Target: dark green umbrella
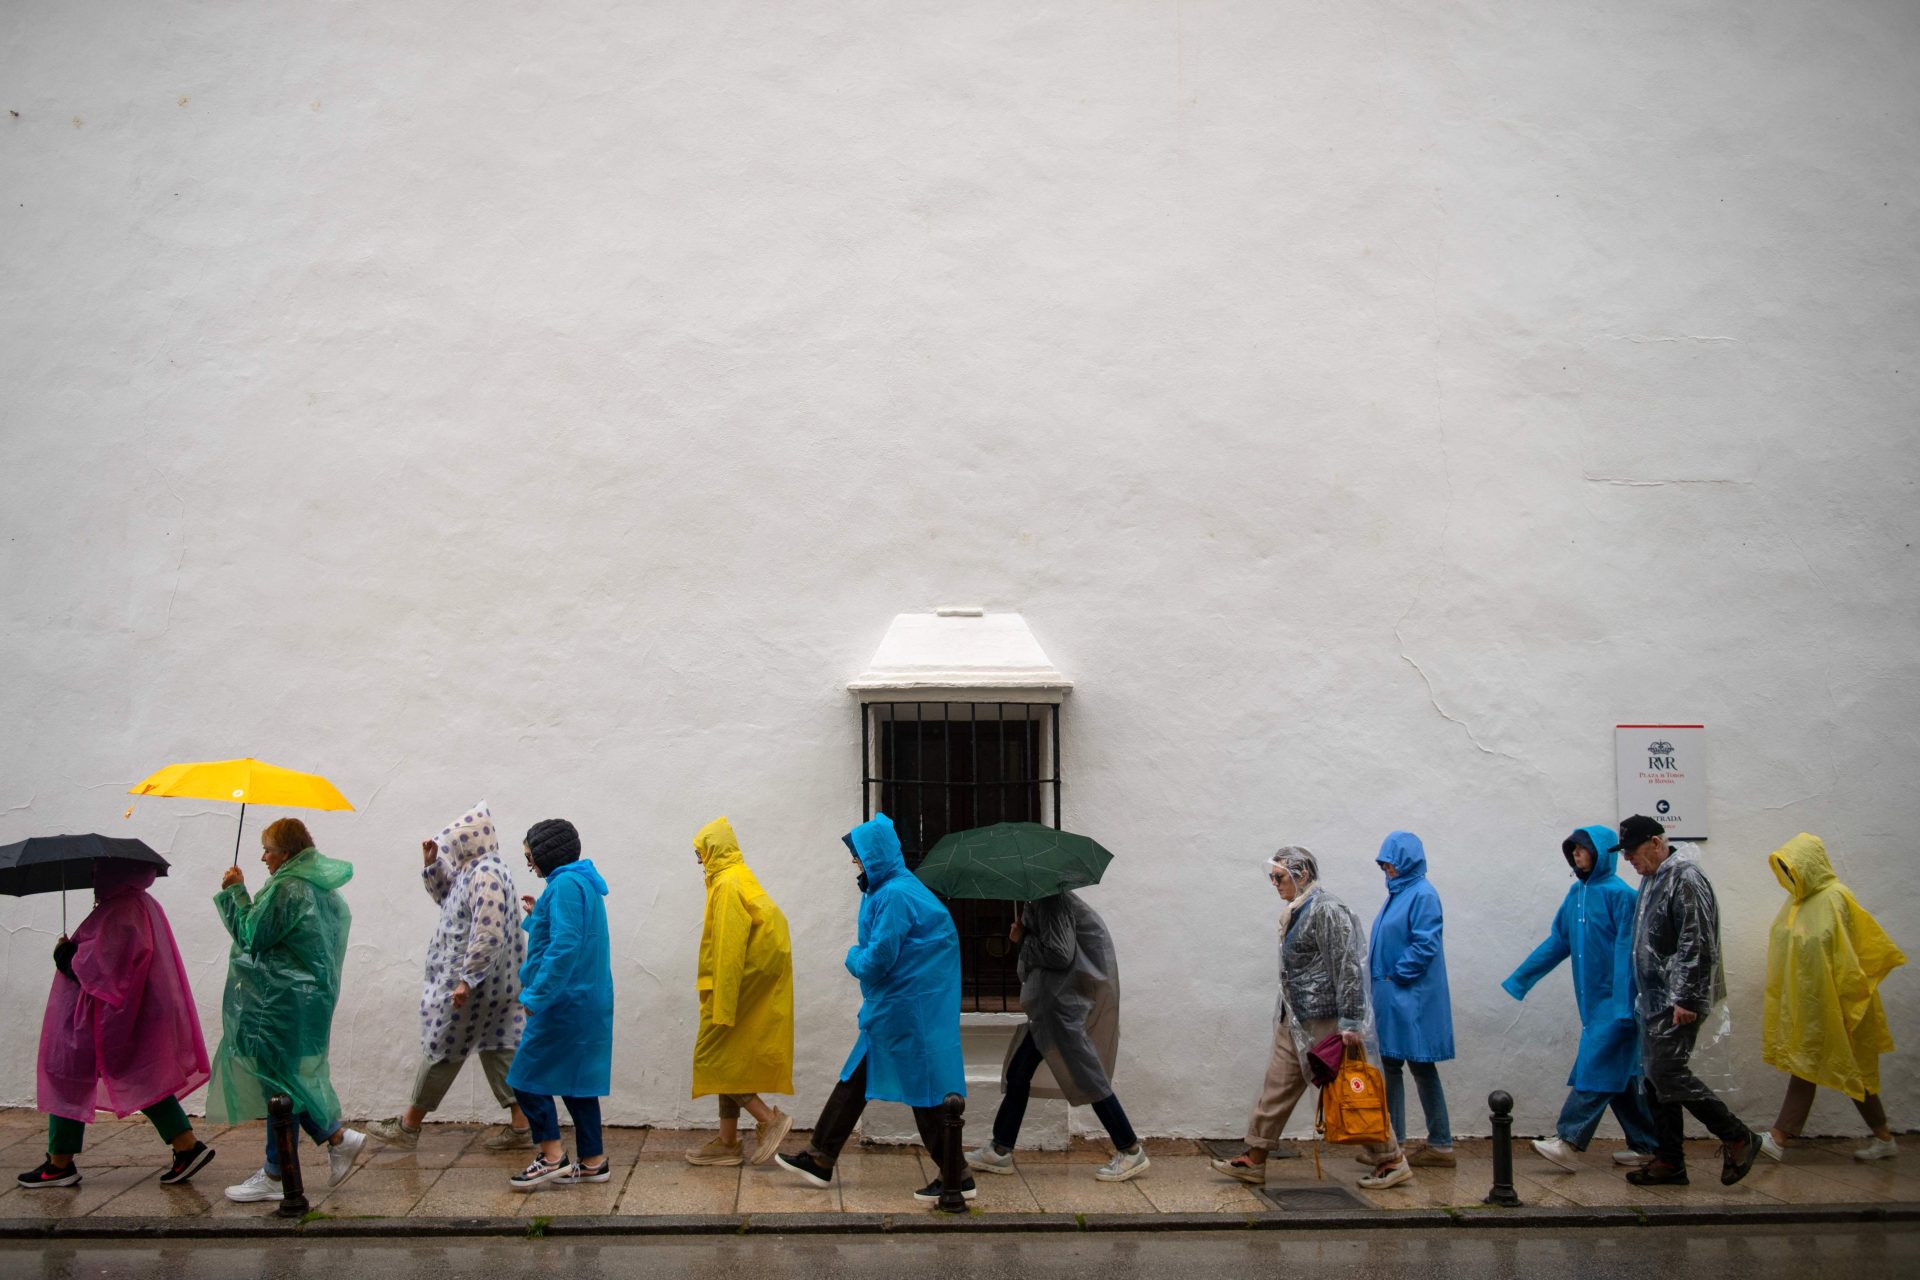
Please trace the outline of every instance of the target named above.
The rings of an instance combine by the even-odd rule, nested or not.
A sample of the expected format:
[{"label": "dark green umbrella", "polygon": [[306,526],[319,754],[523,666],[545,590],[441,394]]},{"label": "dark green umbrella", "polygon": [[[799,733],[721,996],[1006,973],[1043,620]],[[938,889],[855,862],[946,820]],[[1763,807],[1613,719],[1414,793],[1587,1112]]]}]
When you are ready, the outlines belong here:
[{"label": "dark green umbrella", "polygon": [[1004,823],[953,833],[939,840],[915,872],[927,887],[948,898],[1032,902],[1058,893],[1097,884],[1113,856],[1091,838],[1029,822]]}]

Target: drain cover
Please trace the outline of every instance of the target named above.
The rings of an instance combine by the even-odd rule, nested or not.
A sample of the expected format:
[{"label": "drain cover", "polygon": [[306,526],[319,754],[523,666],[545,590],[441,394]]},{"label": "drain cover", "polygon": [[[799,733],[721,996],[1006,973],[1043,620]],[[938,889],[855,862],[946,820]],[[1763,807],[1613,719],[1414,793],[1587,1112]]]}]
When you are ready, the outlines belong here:
[{"label": "drain cover", "polygon": [[1336,1185],[1316,1186],[1303,1187],[1255,1188],[1256,1194],[1277,1209],[1285,1211],[1332,1211],[1374,1208],[1371,1204],[1346,1188]]}]

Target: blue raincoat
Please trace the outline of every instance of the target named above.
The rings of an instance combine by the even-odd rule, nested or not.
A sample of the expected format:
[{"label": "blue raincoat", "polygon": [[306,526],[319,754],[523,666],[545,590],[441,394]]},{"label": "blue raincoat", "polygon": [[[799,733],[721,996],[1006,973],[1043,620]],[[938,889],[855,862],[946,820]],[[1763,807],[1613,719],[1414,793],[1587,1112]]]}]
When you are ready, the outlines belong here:
[{"label": "blue raincoat", "polygon": [[508,1074],[509,1087],[539,1096],[600,1097],[609,1095],[614,1001],[605,897],[609,887],[590,861],[582,859],[556,867],[523,926],[529,935],[526,959],[520,970],[522,988],[519,998],[526,1011],[525,1029]]},{"label": "blue raincoat", "polygon": [[1637,892],[1617,875],[1617,835],[1611,827],[1597,825],[1581,828],[1596,853],[1591,873],[1569,889],[1555,917],[1549,934],[1501,986],[1518,1001],[1564,960],[1571,958],[1574,993],[1582,1024],[1578,1054],[1567,1084],[1574,1089],[1594,1093],[1617,1093],[1627,1090],[1638,1073],[1638,1048],[1633,999],[1632,941]]},{"label": "blue raincoat", "polygon": [[852,830],[846,840],[862,863],[866,884],[858,918],[857,942],[846,955],[846,968],[859,981],[863,998],[858,1018],[860,1036],[839,1076],[846,1080],[867,1057],[867,1098],[927,1108],[940,1105],[949,1093],[966,1094],[959,1025],[960,955],[957,931],[947,908],[907,869],[893,822],[884,813]]},{"label": "blue raincoat", "polygon": [[1421,840],[1411,832],[1395,831],[1386,838],[1375,861],[1391,865],[1397,874],[1387,882],[1388,896],[1371,929],[1370,969],[1380,1051],[1384,1057],[1420,1062],[1442,1062],[1455,1056],[1448,983],[1444,958],[1442,906],[1438,892],[1426,877],[1426,856]]}]

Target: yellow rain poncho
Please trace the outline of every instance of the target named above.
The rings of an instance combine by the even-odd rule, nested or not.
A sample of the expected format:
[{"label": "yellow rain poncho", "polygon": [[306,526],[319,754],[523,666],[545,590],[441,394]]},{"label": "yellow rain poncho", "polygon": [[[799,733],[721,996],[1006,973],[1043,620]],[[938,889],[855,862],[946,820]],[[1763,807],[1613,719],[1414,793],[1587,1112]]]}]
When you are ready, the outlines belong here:
[{"label": "yellow rain poncho", "polygon": [[698,968],[700,1019],[693,1061],[692,1096],[762,1093],[791,1094],[794,1052],[792,958],[787,920],[747,866],[729,822],[723,816],[700,830],[693,844],[703,860],[707,897]]},{"label": "yellow rain poncho", "polygon": [[1878,1056],[1894,1047],[1877,988],[1883,977],[1906,960],[1894,942],[1836,878],[1821,840],[1803,832],[1769,856],[1770,866],[1789,895],[1771,929],[1763,1031],[1763,1058],[1769,1065],[1858,1099],[1879,1092]]}]

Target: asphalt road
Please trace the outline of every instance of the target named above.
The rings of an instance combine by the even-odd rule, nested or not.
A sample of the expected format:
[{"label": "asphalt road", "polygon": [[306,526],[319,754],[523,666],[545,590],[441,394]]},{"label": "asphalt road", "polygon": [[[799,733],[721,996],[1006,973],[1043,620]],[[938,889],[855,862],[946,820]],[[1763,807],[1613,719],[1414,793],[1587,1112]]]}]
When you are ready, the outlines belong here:
[{"label": "asphalt road", "polygon": [[1357,1232],[1168,1232],[1125,1234],[965,1235],[950,1237],[696,1237],[535,1240],[506,1239],[324,1242],[0,1242],[0,1278],[15,1280],[444,1280],[450,1277],[554,1277],[569,1280],[629,1280],[633,1277],[698,1277],[702,1280],[894,1280],[898,1277],[981,1280],[1060,1274],[1083,1280],[1177,1275],[1189,1280],[1270,1276],[1324,1280],[1499,1280],[1546,1277],[1706,1280],[1776,1276],[1854,1280],[1920,1275],[1920,1228],[1894,1227],[1636,1228],[1621,1230],[1436,1229]]}]

